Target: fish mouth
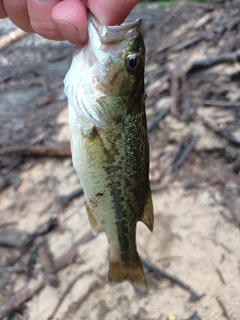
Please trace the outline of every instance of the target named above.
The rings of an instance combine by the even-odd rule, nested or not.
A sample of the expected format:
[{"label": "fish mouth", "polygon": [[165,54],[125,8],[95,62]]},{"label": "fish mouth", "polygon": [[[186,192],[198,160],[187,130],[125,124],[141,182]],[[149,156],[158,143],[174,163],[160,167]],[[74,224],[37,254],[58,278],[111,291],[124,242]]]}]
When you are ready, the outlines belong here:
[{"label": "fish mouth", "polygon": [[107,45],[112,44],[116,44],[126,40],[130,40],[133,39],[139,35],[141,31],[142,19],[137,19],[136,21],[128,23],[129,22],[124,22],[123,24],[114,26],[109,26],[101,25],[97,19],[90,12],[88,18],[88,19],[96,31],[102,44]]}]

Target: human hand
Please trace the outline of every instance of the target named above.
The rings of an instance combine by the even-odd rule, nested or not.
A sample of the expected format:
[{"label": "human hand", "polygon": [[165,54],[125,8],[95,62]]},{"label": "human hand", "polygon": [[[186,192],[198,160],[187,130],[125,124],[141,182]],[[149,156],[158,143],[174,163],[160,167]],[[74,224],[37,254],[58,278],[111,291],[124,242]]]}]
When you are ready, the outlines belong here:
[{"label": "human hand", "polygon": [[0,18],[4,18],[9,17],[14,24],[25,31],[30,32],[34,32],[48,39],[55,40],[67,40],[78,45],[84,45],[87,41],[88,37],[87,24],[87,10],[89,9],[102,25],[110,25],[121,24],[133,8],[140,0],[0,0]]}]

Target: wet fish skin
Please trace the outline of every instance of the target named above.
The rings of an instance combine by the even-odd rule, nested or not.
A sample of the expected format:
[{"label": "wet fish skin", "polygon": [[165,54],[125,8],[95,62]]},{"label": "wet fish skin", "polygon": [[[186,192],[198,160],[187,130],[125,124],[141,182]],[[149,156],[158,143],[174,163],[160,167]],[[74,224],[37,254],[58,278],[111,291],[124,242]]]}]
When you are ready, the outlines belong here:
[{"label": "wet fish skin", "polygon": [[69,121],[72,140],[72,147],[73,163],[83,187],[86,201],[86,207],[92,230],[96,233],[101,225],[103,227],[111,247],[111,255],[109,269],[109,280],[115,282],[129,280],[134,286],[142,288],[146,287],[146,281],[136,246],[136,225],[139,220],[143,221],[151,231],[153,227],[153,210],[149,180],[149,151],[145,110],[144,75],[144,69],[145,49],[140,29],[141,21],[116,27],[108,27],[102,26],[91,16],[89,22],[89,29],[90,39],[88,45],[75,57],[71,68],[65,79],[65,88],[69,103]]}]

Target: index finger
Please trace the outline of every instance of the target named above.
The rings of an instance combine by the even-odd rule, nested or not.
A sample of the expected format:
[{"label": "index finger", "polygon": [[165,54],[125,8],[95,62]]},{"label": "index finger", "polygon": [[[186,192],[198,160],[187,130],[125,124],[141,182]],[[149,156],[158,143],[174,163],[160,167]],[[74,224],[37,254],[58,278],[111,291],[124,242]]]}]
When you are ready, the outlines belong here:
[{"label": "index finger", "polygon": [[27,4],[28,12],[30,19],[31,25],[34,31],[40,35],[46,38],[54,40],[64,40],[58,31],[52,18],[52,12],[53,8],[62,0],[27,0]]},{"label": "index finger", "polygon": [[3,5],[3,1],[0,0],[0,18],[3,19],[1,18],[6,18],[7,16],[6,10],[5,9]]}]

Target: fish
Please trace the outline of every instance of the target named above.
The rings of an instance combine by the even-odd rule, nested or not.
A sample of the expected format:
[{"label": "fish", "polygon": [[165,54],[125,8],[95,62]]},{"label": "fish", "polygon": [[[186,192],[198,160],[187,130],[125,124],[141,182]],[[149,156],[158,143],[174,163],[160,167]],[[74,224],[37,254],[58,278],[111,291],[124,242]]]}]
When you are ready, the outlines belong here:
[{"label": "fish", "polygon": [[146,94],[144,88],[145,49],[141,28],[142,19],[116,26],[102,26],[93,15],[89,14],[88,21],[89,39],[87,45],[74,55],[71,66],[64,80],[65,92],[68,99],[69,121],[73,164],[81,183],[84,192],[86,209],[92,230],[95,235],[101,226],[104,230],[111,248],[108,276],[109,282],[121,282],[127,280],[137,289],[147,289],[147,284],[143,269],[142,263],[137,251],[136,240],[136,223],[141,220],[152,232],[154,219],[153,214],[153,206],[149,178],[149,147],[145,106]]}]

